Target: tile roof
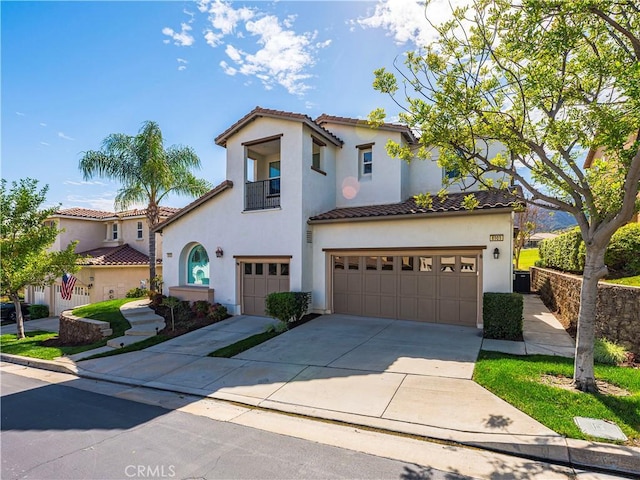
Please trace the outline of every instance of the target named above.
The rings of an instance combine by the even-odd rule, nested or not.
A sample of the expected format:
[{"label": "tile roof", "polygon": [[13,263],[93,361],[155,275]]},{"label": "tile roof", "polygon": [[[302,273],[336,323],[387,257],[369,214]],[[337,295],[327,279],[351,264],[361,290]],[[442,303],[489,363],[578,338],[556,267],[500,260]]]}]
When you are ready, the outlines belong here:
[{"label": "tile roof", "polygon": [[267,109],[257,106],[250,112],[232,125],[226,130],[215,138],[215,143],[220,146],[226,147],[226,143],[229,137],[236,133],[249,123],[260,117],[265,117],[280,118],[298,121],[304,123],[335,145],[341,146],[344,142],[335,135],[317,123],[308,115],[271,109]]},{"label": "tile roof", "polygon": [[373,125],[367,120],[336,116],[332,116],[327,114],[323,114],[315,119],[315,122],[321,126],[326,123],[331,123],[351,125],[357,125],[369,128],[400,132],[400,133],[404,135],[409,143],[417,143],[417,139],[409,127],[403,124],[391,123],[384,123],[378,126]]},{"label": "tile roof", "polygon": [[175,221],[222,192],[233,187],[233,182],[229,180],[225,180],[215,187],[197,199],[178,211],[178,212],[157,225],[154,229],[155,232],[162,232],[163,229],[171,223]]},{"label": "tile roof", "polygon": [[319,223],[337,221],[346,221],[360,219],[374,219],[403,216],[424,215],[452,212],[466,212],[462,202],[469,193],[474,195],[479,204],[473,211],[479,211],[500,208],[512,208],[521,202],[516,192],[508,191],[477,191],[473,192],[450,193],[441,200],[437,195],[432,195],[433,203],[431,208],[418,207],[414,197],[404,202],[391,204],[336,208],[332,210],[310,218],[308,223]]},{"label": "tile roof", "polygon": [[127,244],[115,247],[103,247],[82,252],[78,254],[88,257],[81,260],[79,263],[83,265],[99,266],[110,265],[149,265],[149,256],[133,248]]},{"label": "tile roof", "polygon": [[[135,209],[119,212],[102,211],[82,208],[70,208],[68,209],[60,210],[51,216],[54,217],[58,216],[84,218],[88,219],[101,220],[112,218],[125,218],[143,216],[146,214],[146,209]],[[160,206],[159,209],[160,217],[169,217],[178,212],[180,208]]]},{"label": "tile roof", "polygon": [[81,208],[70,208],[68,209],[60,210],[52,216],[64,216],[84,218],[97,219],[102,219],[111,217],[115,216],[113,212],[109,212],[89,209]]}]

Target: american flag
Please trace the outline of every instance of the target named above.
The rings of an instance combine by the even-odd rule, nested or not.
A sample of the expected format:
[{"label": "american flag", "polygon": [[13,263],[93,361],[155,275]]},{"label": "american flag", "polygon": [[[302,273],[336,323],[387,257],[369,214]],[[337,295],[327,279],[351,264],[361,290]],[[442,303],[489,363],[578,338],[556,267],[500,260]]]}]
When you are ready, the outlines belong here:
[{"label": "american flag", "polygon": [[61,297],[66,300],[70,300],[72,296],[73,289],[76,282],[76,277],[70,274],[66,273],[62,276]]}]

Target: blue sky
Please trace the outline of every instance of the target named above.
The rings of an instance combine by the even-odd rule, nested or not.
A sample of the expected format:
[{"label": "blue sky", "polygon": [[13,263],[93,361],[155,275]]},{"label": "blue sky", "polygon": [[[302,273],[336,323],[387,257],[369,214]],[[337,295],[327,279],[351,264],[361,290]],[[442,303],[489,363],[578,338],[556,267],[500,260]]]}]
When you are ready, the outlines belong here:
[{"label": "blue sky", "polygon": [[[193,147],[204,165],[198,175],[215,185],[225,179],[225,150],[215,145],[212,139],[256,106],[303,113],[314,118],[322,113],[356,118],[365,116],[375,107],[385,107],[392,116],[397,110],[388,98],[372,90],[374,68],[391,67],[397,56],[430,38],[421,3],[415,0],[231,2],[205,1],[117,1],[57,2],[1,1],[1,122],[1,176],[9,181],[30,177],[49,185],[48,204],[113,211],[113,199],[120,185],[100,178],[84,181],[77,167],[83,151],[99,149],[102,141],[110,133],[136,134],[145,120],[158,121],[167,145],[180,144]],[[164,204],[181,208],[192,200],[184,197],[172,197]],[[434,19],[448,11],[448,6],[436,5],[431,11]]]}]

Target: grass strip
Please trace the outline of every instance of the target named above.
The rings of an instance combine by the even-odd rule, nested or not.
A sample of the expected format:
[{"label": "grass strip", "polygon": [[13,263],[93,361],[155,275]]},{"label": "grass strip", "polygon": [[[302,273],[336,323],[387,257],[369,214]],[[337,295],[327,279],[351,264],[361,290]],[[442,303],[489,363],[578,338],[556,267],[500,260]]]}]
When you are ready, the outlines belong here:
[{"label": "grass strip", "polygon": [[602,365],[595,365],[596,378],[628,390],[632,395],[623,396],[583,393],[545,384],[540,380],[544,374],[571,378],[573,374],[573,359],[561,357],[540,355],[518,356],[495,352],[481,351],[474,372],[474,381],[549,428],[562,435],[572,438],[602,441],[606,440],[585,436],[573,421],[576,416],[608,420],[616,423],[629,439],[628,445],[636,445],[640,438],[640,376],[637,369]]},{"label": "grass strip", "polygon": [[230,358],[269,340],[279,335],[282,332],[270,331],[256,334],[229,345],[221,348],[209,354],[210,357],[217,357]]},{"label": "grass strip", "polygon": [[637,276],[620,278],[618,279],[611,279],[603,280],[604,282],[609,283],[617,284],[627,286],[633,286],[640,287],[640,275]]},{"label": "grass strip", "polygon": [[61,347],[46,347],[41,343],[58,336],[56,333],[41,331],[33,331],[31,332],[25,332],[26,338],[22,339],[18,339],[16,334],[5,334],[0,336],[0,347],[3,353],[47,360],[51,360],[63,354]]},{"label": "grass strip", "polygon": [[162,343],[175,337],[164,335],[155,335],[139,342],[134,343],[121,348],[115,348],[111,351],[95,354],[86,358],[81,359],[80,361],[88,360],[122,354],[142,350],[149,347]]}]

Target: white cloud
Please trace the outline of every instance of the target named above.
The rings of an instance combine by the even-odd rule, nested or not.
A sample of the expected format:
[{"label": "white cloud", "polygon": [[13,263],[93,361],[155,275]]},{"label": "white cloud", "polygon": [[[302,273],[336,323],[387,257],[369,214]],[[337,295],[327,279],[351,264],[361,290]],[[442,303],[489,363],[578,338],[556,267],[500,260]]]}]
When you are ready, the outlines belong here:
[{"label": "white cloud", "polygon": [[58,132],[58,137],[63,139],[72,141],[75,140],[75,139],[66,135],[62,132]]},{"label": "white cloud", "polygon": [[16,115],[21,116],[26,116],[26,114],[22,112],[16,111],[16,113],[15,111]]},{"label": "white cloud", "polygon": [[182,71],[186,70],[187,67],[183,65],[179,65],[181,66],[178,66],[178,71]]},{"label": "white cloud", "polygon": [[246,31],[252,36],[257,38],[256,43],[259,48],[253,53],[240,50],[231,45],[227,46],[226,53],[230,60],[235,63],[236,69],[225,69],[225,73],[236,72],[248,76],[254,76],[261,80],[266,89],[270,90],[276,85],[282,86],[290,93],[296,95],[302,95],[310,88],[306,81],[312,76],[306,71],[315,64],[315,56],[318,49],[326,47],[328,42],[314,43],[317,33],[313,32],[298,33],[286,27],[292,19],[289,17],[283,24],[276,16],[268,15],[255,20],[248,21],[245,25]]},{"label": "white cloud", "polygon": [[41,121],[40,126],[45,127],[47,126],[47,124],[42,122]]},{"label": "white cloud", "polygon": [[217,34],[209,30],[213,35],[221,38],[234,33],[239,22],[247,22],[255,16],[256,12],[250,8],[242,7],[238,9],[234,9],[231,4],[218,0],[213,1],[207,0],[202,0],[199,4],[199,8],[201,12],[205,12],[209,14],[208,18],[213,28],[219,31]]},{"label": "white cloud", "polygon": [[[208,24],[203,33],[204,40],[212,47],[225,46],[225,54],[227,58],[219,62],[219,66],[225,74],[233,76],[238,74],[259,79],[267,90],[281,85],[291,94],[301,96],[311,87],[307,84],[311,76],[308,72],[315,64],[318,51],[329,46],[332,40],[316,41],[317,31],[297,33],[294,28],[296,15],[289,15],[282,18],[265,13],[256,7],[242,7],[234,8],[234,3],[221,0],[200,0],[197,5],[198,10],[207,16]],[[176,41],[180,46],[176,32],[166,27],[162,32]],[[189,35],[191,45],[194,40],[188,32],[192,29],[188,24],[182,23],[183,33]],[[232,43],[229,39],[236,41],[242,40],[242,48]],[[184,12],[191,17],[190,24],[194,18],[189,11]]]},{"label": "white cloud", "polygon": [[104,186],[109,184],[99,181],[89,181],[83,180],[79,181],[69,180],[65,180],[63,183],[67,185],[80,186],[91,186],[95,185]]},{"label": "white cloud", "polygon": [[411,43],[418,47],[425,46],[438,38],[437,32],[430,24],[438,25],[451,17],[451,8],[468,5],[471,0],[433,0],[426,9],[424,0],[380,0],[376,6],[374,12],[365,18],[358,18],[357,23],[364,28],[381,28],[388,31],[388,35],[392,36],[397,44]]},{"label": "white cloud", "polygon": [[186,64],[189,62],[186,59],[178,58],[177,59],[178,63]]},{"label": "white cloud", "polygon": [[[192,46],[195,40],[193,36],[188,32],[192,30],[192,27],[187,23],[182,22],[181,25],[181,31],[177,32],[169,27],[162,28],[162,33],[170,37],[174,40],[174,44],[180,46]],[[168,44],[168,39],[163,42]]]},{"label": "white cloud", "polygon": [[50,146],[50,144],[46,142],[41,141],[40,144],[46,146]]},{"label": "white cloud", "polygon": [[67,195],[66,200],[64,203],[64,208],[72,208],[74,207],[87,208],[104,211],[114,211],[114,202],[116,194],[115,192],[103,192],[105,193],[88,196],[72,195]]},{"label": "white cloud", "polygon": [[185,59],[179,58],[177,58],[178,66],[178,71],[183,71],[187,69],[187,68],[186,64],[190,63]]}]

